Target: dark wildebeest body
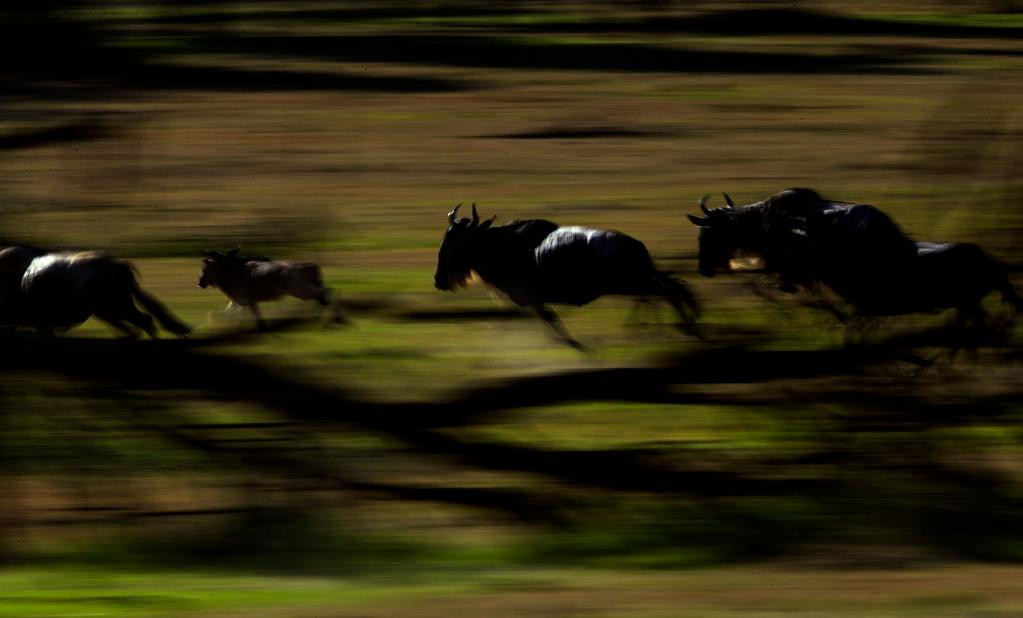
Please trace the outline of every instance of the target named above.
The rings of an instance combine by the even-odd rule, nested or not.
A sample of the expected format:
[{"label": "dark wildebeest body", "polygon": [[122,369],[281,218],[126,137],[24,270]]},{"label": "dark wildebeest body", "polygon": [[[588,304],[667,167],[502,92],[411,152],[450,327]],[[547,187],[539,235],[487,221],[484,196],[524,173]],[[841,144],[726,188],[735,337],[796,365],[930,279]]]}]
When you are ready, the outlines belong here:
[{"label": "dark wildebeest body", "polygon": [[783,289],[790,290],[797,285],[809,286],[820,282],[846,288],[871,287],[875,281],[878,271],[911,261],[916,255],[916,246],[886,214],[871,205],[826,200],[810,189],[789,189],[760,202],[736,208],[726,196],[729,207],[708,210],[703,199],[699,205],[707,218],[690,216],[691,221],[700,227],[700,247],[699,272],[710,277],[720,270],[730,271],[728,263],[737,251],[751,252],[762,258],[768,271],[779,275]]},{"label": "dark wildebeest body", "polygon": [[1005,265],[973,243],[940,243],[918,242],[916,258],[879,278],[874,289],[849,289],[844,295],[862,316],[893,316],[911,313],[928,313],[953,308],[958,310],[962,318],[983,322],[984,314],[980,302],[995,290],[1001,293],[1005,302],[1016,312],[1023,311],[1023,300],[1012,287]]},{"label": "dark wildebeest body", "polygon": [[472,219],[456,219],[457,208],[449,214],[450,226],[441,245],[435,277],[435,286],[442,290],[453,290],[465,284],[474,271],[487,284],[501,291],[518,305],[534,309],[561,337],[574,346],[581,347],[566,331],[555,313],[545,305],[549,303],[583,306],[604,295],[659,296],[668,300],[679,313],[683,330],[693,332],[696,302],[688,287],[656,269],[644,245],[639,241],[621,232],[577,227],[561,227],[548,220],[529,220],[493,227],[493,219],[481,223],[474,205]]},{"label": "dark wildebeest body", "polygon": [[[278,261],[263,257],[241,256],[237,249],[227,252],[203,251],[203,265],[198,284],[202,289],[211,286],[219,288],[231,300],[230,306],[236,304],[250,309],[258,323],[262,325],[262,318],[258,308],[259,302],[276,300],[285,296],[291,296],[304,300],[314,300],[324,307],[331,305],[331,290],[324,286],[319,265],[310,262]],[[339,322],[346,321],[335,302],[334,311],[334,321]]]},{"label": "dark wildebeest body", "polygon": [[45,250],[26,246],[10,246],[0,249],[0,323],[10,325],[23,325],[29,323],[22,291],[22,279],[32,260],[47,253]]},{"label": "dark wildebeest body", "polygon": [[[0,252],[0,275],[3,297],[3,319],[11,324],[32,326],[42,333],[71,329],[94,315],[130,336],[137,336],[129,324],[141,329],[155,339],[157,335],[153,317],[167,330],[179,336],[185,336],[192,329],[171,315],[163,305],[138,285],[133,268],[129,263],[98,252],[51,253],[28,247],[10,247]],[[140,311],[134,301],[139,302],[149,314]]]},{"label": "dark wildebeest body", "polygon": [[730,207],[709,210],[700,202],[705,218],[690,216],[691,221],[700,227],[700,273],[710,277],[719,270],[729,271],[728,260],[737,251],[750,251],[762,257],[767,271],[779,275],[783,289],[790,291],[796,286],[826,285],[853,307],[858,316],[892,316],[957,308],[962,318],[983,322],[982,300],[993,291],[999,291],[1015,311],[1023,310],[1023,301],[1011,286],[1005,266],[976,245],[965,243],[917,243],[908,238],[888,216],[873,206],[827,201],[809,189],[793,189],[746,207],[736,208],[725,195]]}]

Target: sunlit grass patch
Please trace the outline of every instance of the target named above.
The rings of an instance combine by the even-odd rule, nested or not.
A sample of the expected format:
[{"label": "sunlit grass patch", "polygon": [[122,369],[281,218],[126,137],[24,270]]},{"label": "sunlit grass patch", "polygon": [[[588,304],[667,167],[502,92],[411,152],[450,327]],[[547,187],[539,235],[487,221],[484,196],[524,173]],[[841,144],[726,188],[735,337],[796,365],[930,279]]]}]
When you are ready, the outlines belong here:
[{"label": "sunlit grass patch", "polygon": [[547,568],[527,571],[461,572],[454,576],[437,570],[432,578],[407,581],[280,577],[227,576],[198,572],[186,573],[167,571],[144,574],[72,570],[9,572],[0,575],[0,587],[27,591],[0,604],[0,615],[13,617],[70,616],[99,614],[110,616],[280,616],[298,618],[313,615],[380,617],[412,612],[425,617],[487,615],[504,617],[539,611],[606,616],[749,616],[751,603],[762,613],[824,613],[834,616],[958,616],[965,612],[1007,617],[1018,613],[1022,602],[1012,585],[1019,574],[1013,567],[940,565],[918,571],[902,569],[893,571],[865,568],[850,571],[761,563],[740,569],[614,572]]},{"label": "sunlit grass patch", "polygon": [[[646,404],[623,401],[604,400],[597,402],[583,402],[507,411],[477,427],[455,431],[464,438],[512,443],[553,450],[616,450],[649,449],[666,453],[671,449],[679,449],[681,453],[714,452],[726,458],[730,454],[742,457],[754,453],[761,455],[773,449],[788,456],[810,444],[799,444],[802,430],[826,419],[811,420],[810,414],[771,409],[760,406],[736,407],[684,404]],[[678,398],[684,402],[686,396],[682,390]]]},{"label": "sunlit grass patch", "polygon": [[179,571],[142,573],[98,568],[85,570],[68,569],[0,571],[0,615],[15,618],[31,618],[49,616],[90,616],[139,617],[219,614],[224,611],[278,615],[318,609],[387,605],[412,597],[462,593],[480,586],[441,580],[403,585],[396,582],[378,583],[316,577],[286,576],[242,576],[213,572]]}]

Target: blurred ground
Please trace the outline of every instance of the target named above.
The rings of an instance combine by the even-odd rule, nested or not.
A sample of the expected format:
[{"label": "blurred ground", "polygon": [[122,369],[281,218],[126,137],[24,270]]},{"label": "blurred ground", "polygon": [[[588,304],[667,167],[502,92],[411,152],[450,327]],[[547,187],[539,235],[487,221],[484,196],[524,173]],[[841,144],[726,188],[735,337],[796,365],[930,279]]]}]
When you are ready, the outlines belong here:
[{"label": "blurred ground", "polygon": [[[700,279],[695,271],[696,233],[685,218],[702,194],[725,191],[744,204],[796,185],[880,206],[918,240],[973,240],[1016,267],[1023,263],[1020,162],[1023,158],[1023,16],[1013,2],[902,4],[864,1],[805,6],[788,3],[616,3],[74,2],[14,3],[3,9],[0,108],[0,237],[4,244],[105,248],[134,261],[144,286],[198,329],[189,341],[125,342],[93,322],[56,341],[21,332],[4,334],[0,386],[0,615],[268,615],[540,615],[1015,615],[1023,612],[1018,562],[1023,558],[1023,414],[1018,334],[924,370],[901,360],[903,351],[936,357],[947,315],[888,320],[850,351],[833,319],[804,309],[767,304],[746,287],[753,275]],[[664,309],[630,325],[630,303],[612,298],[561,313],[567,327],[594,351],[586,356],[558,344],[541,324],[476,287],[452,296],[433,290],[432,273],[447,211],[457,202],[478,202],[482,214],[618,228],[643,240],[661,265],[689,280],[706,307],[707,343],[677,335]],[[196,287],[200,249],[241,246],[246,252],[319,261],[351,311],[353,328],[287,324],[258,335],[219,313],[227,299]],[[266,311],[277,319],[311,311],[294,300]]]}]

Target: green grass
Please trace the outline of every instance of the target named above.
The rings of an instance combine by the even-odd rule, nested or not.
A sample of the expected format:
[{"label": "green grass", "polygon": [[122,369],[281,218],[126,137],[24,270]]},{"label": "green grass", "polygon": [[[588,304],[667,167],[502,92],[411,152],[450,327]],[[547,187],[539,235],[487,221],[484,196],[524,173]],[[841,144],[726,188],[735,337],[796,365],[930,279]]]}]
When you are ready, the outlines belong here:
[{"label": "green grass", "polygon": [[468,616],[481,610],[496,616],[511,616],[523,611],[567,612],[606,617],[637,615],[713,616],[794,614],[798,615],[953,616],[978,612],[995,616],[1009,616],[1021,610],[1019,595],[1011,593],[1014,571],[1004,568],[932,568],[919,573],[871,571],[831,574],[810,570],[755,567],[746,569],[727,569],[710,576],[701,572],[644,572],[620,576],[560,570],[436,573],[426,582],[414,576],[407,581],[292,577],[231,576],[213,572],[157,572],[141,574],[102,570],[25,570],[15,574],[0,572],[0,587],[5,593],[0,604],[0,616],[23,617],[99,615],[118,617],[151,616],[310,616],[385,616],[410,611],[425,616]]},{"label": "green grass", "polygon": [[97,569],[57,569],[39,570],[26,569],[13,572],[0,572],[0,617],[25,617],[103,615],[117,617],[178,616],[218,615],[226,611],[238,614],[296,615],[309,611],[394,605],[415,598],[459,594],[477,590],[482,586],[452,580],[444,582],[439,577],[424,583],[381,582],[305,577],[238,576],[216,572],[152,572],[142,573]]}]

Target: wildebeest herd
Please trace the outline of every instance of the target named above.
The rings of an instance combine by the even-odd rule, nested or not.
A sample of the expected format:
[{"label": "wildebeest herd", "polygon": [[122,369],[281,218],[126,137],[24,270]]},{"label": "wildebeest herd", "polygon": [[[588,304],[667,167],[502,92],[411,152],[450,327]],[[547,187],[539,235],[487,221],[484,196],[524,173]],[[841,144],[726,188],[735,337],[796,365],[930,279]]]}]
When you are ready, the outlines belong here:
[{"label": "wildebeest herd", "polygon": [[955,309],[959,319],[979,325],[986,318],[980,302],[993,291],[998,291],[1015,312],[1023,310],[1023,301],[1010,284],[1006,266],[975,244],[914,242],[883,212],[870,205],[828,201],[810,189],[789,189],[758,203],[736,208],[726,194],[726,208],[706,209],[705,199],[699,203],[705,217],[688,217],[699,229],[699,272],[707,277],[728,269],[729,259],[738,251],[750,251],[763,259],[767,271],[778,276],[780,289],[792,292],[798,288],[817,289],[825,285],[848,305],[849,316],[890,316]]},{"label": "wildebeest herd", "polygon": [[[757,257],[780,292],[813,296],[827,293],[838,300],[816,303],[842,320],[955,309],[957,324],[978,329],[987,322],[982,300],[997,290],[1014,315],[1023,310],[1023,298],[1011,286],[1007,267],[975,244],[918,242],[910,239],[888,215],[873,206],[826,200],[812,190],[796,188],[738,208],[725,193],[726,207],[707,209],[705,197],[698,203],[703,216],[688,215],[699,230],[698,272],[705,276],[732,271],[731,262],[740,255]],[[448,227],[440,247],[434,278],[435,288],[453,292],[475,276],[519,305],[533,309],[566,343],[581,349],[548,304],[585,305],[604,295],[663,298],[679,313],[678,327],[688,335],[699,336],[697,298],[684,282],[657,268],[643,243],[619,231],[558,225],[538,218],[494,226],[496,217],[481,221],[474,203],[471,218],[459,218],[457,205],[448,215]],[[13,246],[0,250],[0,325],[32,327],[46,334],[73,328],[93,315],[133,338],[137,328],[156,338],[154,320],[169,332],[183,337],[192,330],[140,287],[130,263],[99,252],[49,252],[31,247]],[[309,262],[278,261],[259,256],[245,256],[235,251],[203,251],[199,288],[218,287],[230,300],[229,307],[247,307],[262,326],[258,303],[290,296],[331,307],[334,322],[346,322],[337,300],[324,285],[319,266]]]}]

